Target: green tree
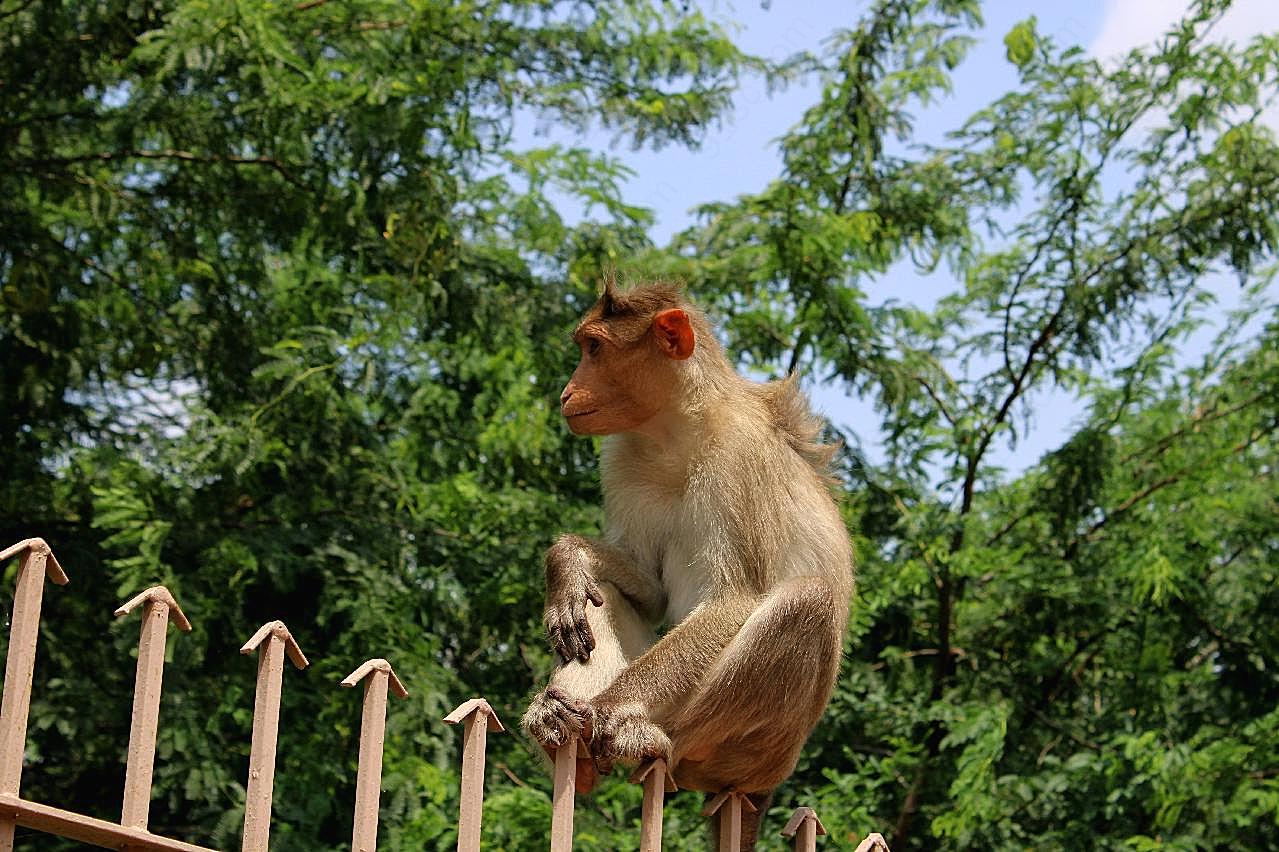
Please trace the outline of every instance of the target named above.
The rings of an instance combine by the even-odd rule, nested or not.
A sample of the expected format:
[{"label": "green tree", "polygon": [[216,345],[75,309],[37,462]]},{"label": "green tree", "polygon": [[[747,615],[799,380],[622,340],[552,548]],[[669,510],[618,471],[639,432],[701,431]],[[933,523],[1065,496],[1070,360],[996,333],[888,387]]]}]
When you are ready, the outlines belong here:
[{"label": "green tree", "polygon": [[[457,701],[482,692],[510,724],[549,662],[538,624],[541,550],[560,529],[591,530],[599,521],[592,446],[566,438],[552,404],[570,364],[563,340],[605,265],[682,277],[723,318],[730,349],[747,371],[796,371],[875,400],[885,452],[869,455],[846,430],[845,506],[862,558],[844,678],[774,816],[800,800],[818,807],[836,849],[875,829],[895,848],[1268,848],[1279,844],[1276,520],[1279,319],[1274,308],[1279,148],[1259,117],[1279,72],[1279,38],[1222,47],[1205,36],[1226,5],[1205,0],[1160,43],[1106,66],[1019,23],[1004,41],[1021,81],[934,147],[918,145],[910,113],[944,95],[980,21],[976,0],[878,0],[858,24],[780,70],[747,58],[697,11],[672,3],[55,2],[0,3],[0,471],[0,545],[37,533],[51,540],[74,585],[48,593],[24,793],[111,819],[117,812],[136,625],[106,626],[109,610],[153,581],[173,588],[197,629],[171,641],[152,826],[202,842],[235,846],[243,795],[254,666],[231,651],[267,619],[284,618],[315,665],[287,675],[273,843],[280,850],[336,849],[348,840],[359,699],[335,683],[368,656],[388,656],[412,692],[390,715],[382,827],[386,849],[448,848],[456,809],[457,737],[437,722]],[[625,203],[620,160],[569,146],[520,147],[517,123],[531,119],[580,130],[598,123],[632,144],[692,144],[726,110],[741,72],[812,75],[821,94],[783,144],[783,174],[762,192],[704,208],[702,222],[662,250],[647,241],[648,212]],[[528,746],[506,736],[492,740],[485,843],[498,850],[539,847],[549,824],[548,784]],[[1015,477],[1000,469],[997,452],[1035,428],[1035,406],[1050,390],[1079,398],[1085,413],[1061,446]],[[578,808],[580,847],[634,849],[637,791],[617,778]],[[934,307],[870,301],[870,280],[909,263],[954,285]],[[1239,276],[1246,303],[1207,346],[1187,341],[1214,313],[1212,291],[1223,272]],[[701,848],[697,796],[675,796],[666,818],[669,848]],[[569,196],[588,212],[573,226],[556,209]]]},{"label": "green tree", "polygon": [[[669,266],[718,301],[740,359],[764,373],[800,368],[876,401],[885,446],[883,463],[849,452],[850,511],[862,542],[861,594],[852,620],[849,669],[796,783],[814,802],[840,840],[881,829],[895,850],[951,848],[1267,848],[1279,841],[1274,755],[1275,647],[1266,626],[1275,616],[1275,328],[1261,330],[1279,235],[1279,146],[1259,118],[1279,67],[1273,35],[1236,48],[1210,43],[1205,35],[1227,4],[1204,2],[1160,43],[1111,67],[1039,36],[1031,19],[1012,29],[1005,42],[1021,82],[935,146],[916,145],[909,112],[948,89],[948,70],[962,59],[976,4],[884,1],[810,62],[826,82],[819,100],[782,144],[785,170],[764,192],[702,209],[703,223],[682,235]],[[1060,448],[1010,482],[993,452],[1034,428],[1034,405],[1049,389],[1082,399],[1089,416]],[[1200,366],[1186,369],[1181,347],[1211,313],[1213,285],[1224,269],[1240,277],[1251,305]],[[932,308],[869,301],[863,292],[870,278],[910,262],[925,274],[952,274],[955,286]]]},{"label": "green tree", "polygon": [[[553,403],[567,370],[567,329],[592,296],[600,267],[645,247],[649,213],[622,203],[617,186],[626,173],[616,159],[565,146],[519,147],[516,121],[606,128],[637,145],[694,144],[727,107],[736,75],[751,64],[701,13],[662,3],[230,2],[32,2],[0,5],[0,298],[0,540],[44,535],[67,567],[74,585],[48,597],[25,793],[107,818],[117,814],[136,625],[107,626],[111,608],[155,581],[169,585],[196,625],[194,634],[172,639],[151,826],[225,847],[237,842],[255,667],[233,651],[265,620],[283,618],[315,665],[286,679],[273,849],[314,851],[348,842],[359,701],[336,682],[367,657],[389,656],[412,693],[391,715],[383,827],[388,849],[446,845],[456,816],[456,734],[437,723],[457,701],[484,692],[513,723],[535,674],[550,662],[539,640],[540,554],[556,531],[596,523],[591,445],[565,439]],[[527,807],[549,809],[535,755],[513,737],[495,744],[495,760],[538,785]],[[586,220],[570,227],[550,198],[580,198]]]}]

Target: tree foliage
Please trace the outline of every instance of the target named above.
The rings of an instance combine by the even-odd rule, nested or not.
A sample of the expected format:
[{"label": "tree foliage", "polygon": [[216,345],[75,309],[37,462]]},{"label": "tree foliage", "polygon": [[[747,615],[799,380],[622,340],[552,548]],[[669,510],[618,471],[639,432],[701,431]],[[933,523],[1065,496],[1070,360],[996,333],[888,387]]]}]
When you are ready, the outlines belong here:
[{"label": "tree foliage", "polygon": [[[537,636],[541,552],[555,531],[597,523],[592,447],[565,439],[554,404],[570,353],[556,345],[593,293],[599,265],[643,247],[649,214],[621,201],[619,162],[581,149],[516,147],[516,119],[579,124],[598,121],[639,144],[693,143],[719,117],[746,58],[701,14],[648,3],[214,2],[24,2],[1,9],[6,44],[0,66],[0,271],[3,281],[0,527],[6,540],[39,533],[50,540],[74,579],[69,595],[49,597],[27,793],[109,818],[122,774],[134,626],[108,627],[106,615],[126,595],[157,581],[168,585],[194,619],[196,632],[172,642],[152,827],[231,847],[237,841],[254,667],[232,651],[266,619],[283,618],[315,663],[311,672],[287,675],[274,849],[331,849],[348,839],[358,705],[336,682],[368,656],[389,656],[412,692],[392,714],[384,823],[389,849],[445,844],[456,813],[454,733],[437,723],[460,699],[485,692],[509,722],[548,656]],[[507,739],[495,758],[532,780],[539,761],[524,744]],[[570,226],[550,203],[549,190],[581,199],[591,216]]]},{"label": "tree foliage", "polygon": [[[136,626],[106,618],[123,598],[156,581],[170,586],[196,626],[170,642],[152,828],[221,847],[238,842],[254,668],[233,652],[264,620],[283,618],[315,665],[287,675],[273,848],[336,849],[349,839],[359,700],[335,684],[368,656],[388,656],[412,693],[390,713],[381,827],[386,849],[447,848],[453,841],[458,775],[457,737],[437,721],[463,698],[483,693],[510,723],[550,663],[540,631],[540,554],[556,532],[598,527],[593,447],[565,435],[553,403],[570,365],[566,334],[605,266],[680,277],[722,320],[731,352],[753,373],[794,371],[875,401],[883,452],[862,449],[876,424],[843,425],[845,508],[862,562],[844,671],[834,700],[773,817],[802,800],[818,809],[838,849],[877,829],[895,848],[1267,848],[1279,842],[1279,725],[1276,460],[1279,328],[1271,285],[1279,230],[1279,148],[1261,113],[1279,78],[1279,38],[1223,46],[1207,37],[1224,4],[1204,1],[1161,42],[1106,65],[1021,23],[1003,41],[1020,81],[936,145],[917,143],[912,114],[943,96],[981,21],[976,0],[882,0],[819,51],[773,67],[743,54],[697,9],[668,3],[229,2],[225,0],[0,3],[0,375],[0,545],[38,534],[51,541],[73,584],[48,593],[23,794],[110,819],[117,816]],[[783,173],[762,192],[702,208],[699,223],[662,249],[645,236],[652,214],[625,201],[620,159],[570,145],[526,146],[520,125],[601,128],[632,145],[694,144],[726,111],[739,74],[811,75],[821,93],[782,143]],[[549,827],[549,787],[532,748],[507,736],[492,740],[485,842],[493,849],[537,848]],[[580,847],[634,849],[638,791],[617,779],[579,807]],[[1078,398],[1085,412],[1059,447],[1017,474],[999,467],[1051,392]],[[870,297],[878,277],[910,267],[952,283],[937,303]],[[668,846],[700,849],[698,800],[676,795],[667,813]],[[1224,319],[1213,298],[1226,274],[1238,279],[1244,307]],[[560,212],[569,198],[586,212],[578,222]]]}]

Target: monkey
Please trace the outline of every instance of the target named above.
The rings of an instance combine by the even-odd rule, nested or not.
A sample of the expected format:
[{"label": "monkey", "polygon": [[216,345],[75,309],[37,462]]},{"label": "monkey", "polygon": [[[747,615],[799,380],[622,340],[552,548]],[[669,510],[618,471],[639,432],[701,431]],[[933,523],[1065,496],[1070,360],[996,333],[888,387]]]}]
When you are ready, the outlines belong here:
[{"label": "monkey", "polygon": [[603,538],[561,534],[546,553],[544,627],[559,662],[546,687],[533,699],[521,722],[526,733],[550,752],[580,736],[590,749],[578,759],[576,787],[586,793],[613,764],[664,758],[678,787],[712,794],[730,788],[750,795],[760,812],[743,816],[744,848],[752,848],[760,816],[774,789],[794,771],[801,749],[829,701],[838,675],[853,586],[853,545],[834,498],[830,465],[835,449],[818,441],[820,426],[794,376],[762,384],[743,377],[732,367],[706,316],[671,284],[653,281],[622,292],[611,277],[572,334],[581,358],[560,398],[560,412],[574,435],[600,436],[600,470],[605,520]]}]

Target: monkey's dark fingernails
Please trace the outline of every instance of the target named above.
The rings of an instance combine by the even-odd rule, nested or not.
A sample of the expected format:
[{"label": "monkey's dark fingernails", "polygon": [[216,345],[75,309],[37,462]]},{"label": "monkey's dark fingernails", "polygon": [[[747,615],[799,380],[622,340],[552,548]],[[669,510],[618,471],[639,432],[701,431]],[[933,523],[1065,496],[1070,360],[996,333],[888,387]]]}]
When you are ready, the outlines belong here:
[{"label": "monkey's dark fingernails", "polygon": [[604,606],[604,599],[597,585],[593,583],[589,583],[586,588],[586,594],[588,598],[595,606],[600,607]]},{"label": "monkey's dark fingernails", "polygon": [[561,629],[557,631],[554,648],[559,655],[565,662],[569,662],[575,659],[577,655],[575,636],[571,631]]}]

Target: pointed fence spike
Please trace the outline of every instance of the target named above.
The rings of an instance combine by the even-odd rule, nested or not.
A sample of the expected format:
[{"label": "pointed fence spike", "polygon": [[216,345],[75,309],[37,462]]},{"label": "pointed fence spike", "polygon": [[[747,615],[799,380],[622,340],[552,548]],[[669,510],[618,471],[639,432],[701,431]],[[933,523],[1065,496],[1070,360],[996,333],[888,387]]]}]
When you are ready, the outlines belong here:
[{"label": "pointed fence spike", "polygon": [[825,835],[826,831],[813,809],[808,807],[800,807],[795,810],[787,824],[781,832],[782,836],[789,837],[794,837],[794,851],[799,852],[816,852],[816,836]]},{"label": "pointed fence spike", "polygon": [[386,659],[377,658],[366,662],[340,682],[342,686],[351,688],[364,679],[365,687],[362,708],[361,729],[352,842],[353,852],[375,852],[377,844],[377,832],[380,804],[380,793],[388,688],[394,685],[396,695],[401,698],[407,697],[407,692]]},{"label": "pointed fence spike", "polygon": [[484,698],[474,698],[465,702],[444,718],[444,723],[453,725],[464,721],[461,791],[457,849],[461,852],[478,852],[480,844],[487,732],[499,732],[505,730],[490,704]]},{"label": "pointed fence spike", "polygon": [[284,657],[286,652],[297,668],[305,668],[308,662],[282,621],[274,621],[262,626],[241,649],[241,654],[249,654],[258,648],[259,656],[252,739],[243,833],[242,852],[267,852],[269,837]]},{"label": "pointed fence spike", "polygon": [[743,808],[751,812],[758,810],[745,793],[730,789],[719,793],[706,805],[702,812],[702,816],[709,817],[719,813],[719,831],[720,835],[719,852],[739,852],[741,845],[741,825]]},{"label": "pointed fence spike", "polygon": [[121,617],[144,603],[138,651],[121,824],[127,827],[146,829],[148,821],[167,635],[167,623],[170,619],[182,630],[190,632],[191,626],[170,592],[164,586],[157,586],[146,590],[117,609],[114,615]]},{"label": "pointed fence spike", "polygon": [[882,835],[878,833],[871,833],[856,847],[855,852],[891,852],[889,847]]},{"label": "pointed fence spike", "polygon": [[678,789],[670,773],[665,760],[657,758],[642,764],[629,780],[633,783],[643,783],[643,798],[641,818],[640,852],[660,852],[663,824],[664,794]]},{"label": "pointed fence spike", "polygon": [[[63,586],[69,581],[47,543],[42,538],[29,538],[0,551],[0,562],[20,554],[22,558],[17,575],[2,697],[0,697],[0,795],[18,797],[19,795],[44,586],[46,580]],[[16,822],[11,815],[0,816],[0,850],[12,850]]]},{"label": "pointed fence spike", "polygon": [[276,620],[265,624],[241,647],[240,652],[245,655],[252,653],[270,635],[281,640],[290,659],[297,669],[304,669],[309,666],[309,662],[287,628],[282,621]]},{"label": "pointed fence spike", "polygon": [[45,558],[45,572],[47,579],[57,585],[68,585],[69,579],[49,546],[44,539],[36,537],[24,540],[7,548],[0,553],[0,562],[6,561],[7,559],[24,551],[28,551],[33,553],[42,552]]},{"label": "pointed fence spike", "polygon": [[144,602],[154,600],[162,602],[169,608],[168,617],[182,632],[190,632],[192,627],[177,601],[166,587],[159,585],[147,589],[120,606],[114,612],[115,617],[121,617],[131,612]]},{"label": "pointed fence spike", "polygon": [[447,724],[457,724],[479,709],[483,711],[487,719],[487,732],[504,732],[505,728],[497,716],[496,712],[484,698],[472,698],[460,705],[442,720]]}]

